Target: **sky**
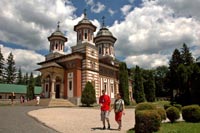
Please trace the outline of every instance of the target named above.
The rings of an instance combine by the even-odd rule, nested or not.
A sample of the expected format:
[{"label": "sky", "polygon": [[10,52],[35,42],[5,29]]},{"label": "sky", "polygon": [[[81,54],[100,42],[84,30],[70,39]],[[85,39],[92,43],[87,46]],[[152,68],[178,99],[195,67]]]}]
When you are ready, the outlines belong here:
[{"label": "sky", "polygon": [[83,11],[86,9],[88,19],[97,27],[95,34],[101,29],[102,17],[105,16],[105,25],[117,39],[115,45],[115,54],[116,58],[127,63],[128,68],[137,66],[147,69],[151,69],[163,65],[168,65],[170,59],[175,48],[180,49],[185,42],[189,47],[195,59],[200,56],[200,0],[129,0],[0,0],[0,47],[5,59],[6,59],[11,51],[14,56],[17,69],[20,67],[23,72],[31,72],[38,73],[34,70],[40,67],[36,64],[45,60],[45,55],[49,54],[49,44],[47,37],[56,30],[57,22],[60,21],[60,29],[68,39],[68,41],[65,45],[65,54],[72,52],[70,47],[76,45],[76,33],[73,29],[76,24],[83,18]]}]

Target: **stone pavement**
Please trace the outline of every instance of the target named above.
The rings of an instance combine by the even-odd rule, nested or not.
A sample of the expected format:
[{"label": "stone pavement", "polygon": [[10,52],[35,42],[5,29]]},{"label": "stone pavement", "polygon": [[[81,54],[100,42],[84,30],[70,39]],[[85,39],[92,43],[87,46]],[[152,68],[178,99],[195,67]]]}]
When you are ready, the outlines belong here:
[{"label": "stone pavement", "polygon": [[98,132],[103,133],[124,133],[128,130],[134,127],[135,122],[134,121],[134,109],[126,109],[125,111],[125,115],[121,116],[123,117],[123,126],[121,131],[117,131],[118,126],[114,119],[114,111],[111,112],[110,115],[111,130],[102,130],[102,123],[100,120],[100,111],[99,109],[89,108],[83,108],[79,107],[71,108],[66,108],[62,107],[64,108],[51,108],[39,109],[34,111],[30,111],[28,114],[33,117],[40,121],[42,123],[56,130],[57,131],[64,133],[88,133],[92,132],[94,133]]},{"label": "stone pavement", "polygon": [[0,133],[55,133],[56,131],[45,126],[34,119],[27,115],[27,112],[34,110],[41,109],[41,107],[31,106],[18,106],[13,105],[9,106],[0,106]]}]

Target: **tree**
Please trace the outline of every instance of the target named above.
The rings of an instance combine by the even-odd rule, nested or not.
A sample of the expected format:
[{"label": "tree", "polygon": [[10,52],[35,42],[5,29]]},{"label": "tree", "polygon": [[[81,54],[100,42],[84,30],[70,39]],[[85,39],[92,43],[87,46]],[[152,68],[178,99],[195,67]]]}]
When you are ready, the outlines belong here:
[{"label": "tree", "polygon": [[96,101],[96,95],[95,90],[91,82],[87,82],[85,87],[83,91],[81,96],[81,100],[82,104],[85,104],[88,108],[92,103],[93,105]]},{"label": "tree", "polygon": [[134,83],[134,90],[135,88],[134,93],[134,97],[137,103],[144,102],[145,101],[145,97],[143,83],[141,72],[140,68],[138,67],[140,66],[136,66],[134,80],[135,85]]},{"label": "tree", "polygon": [[167,82],[168,80],[167,75],[169,72],[168,67],[166,66],[160,66],[156,68],[154,72],[155,83],[156,91],[156,97],[163,97],[170,96],[169,92],[169,88],[167,86]]},{"label": "tree", "polygon": [[35,95],[34,94],[34,89],[35,83],[34,82],[33,73],[31,72],[30,76],[29,80],[30,78],[27,88],[27,98],[30,100],[34,99]]},{"label": "tree", "polygon": [[170,59],[169,66],[169,73],[168,75],[170,80],[169,83],[170,90],[171,96],[171,100],[173,103],[174,99],[173,90],[177,90],[179,86],[178,81],[178,75],[177,70],[179,65],[183,63],[183,61],[181,57],[181,55],[178,49],[175,49],[172,55],[172,58]]},{"label": "tree", "polygon": [[41,75],[40,74],[36,77],[35,78],[35,85],[37,86],[41,86]]},{"label": "tree", "polygon": [[4,81],[4,69],[5,71],[4,64],[5,60],[2,53],[1,52],[1,48],[0,51],[0,83],[3,83]]},{"label": "tree", "polygon": [[146,80],[144,83],[144,89],[146,100],[149,102],[154,102],[156,97],[155,96],[155,81],[153,76],[153,72],[151,71],[147,71],[147,75]]},{"label": "tree", "polygon": [[130,104],[129,93],[129,87],[128,82],[129,84],[128,79],[129,81],[128,76],[128,72],[126,64],[127,63],[121,62],[119,68],[119,91],[122,97],[122,99],[124,99],[125,104],[128,105]]},{"label": "tree", "polygon": [[200,67],[196,64],[192,64],[194,65],[191,65],[192,74],[191,75],[191,83],[190,81],[191,89],[191,100],[192,104],[199,104],[200,106],[200,96],[199,98],[200,94],[199,84],[200,82]]},{"label": "tree", "polygon": [[24,85],[28,85],[29,79],[29,78],[27,71],[23,78],[23,83]]},{"label": "tree", "polygon": [[190,73],[190,67],[188,66],[183,65],[185,64],[180,64],[177,70],[178,77],[177,81],[178,81],[177,97],[176,95],[175,99],[176,97],[175,101],[180,104],[185,105],[186,105],[190,104],[191,100],[191,97],[189,89],[189,79],[191,74]]},{"label": "tree", "polygon": [[7,59],[7,68],[5,70],[5,77],[6,83],[11,83],[11,84],[15,82],[16,76],[16,70],[14,58],[12,53],[10,53]]},{"label": "tree", "polygon": [[193,59],[192,54],[186,44],[184,43],[182,48],[181,51],[181,57],[184,65],[190,65],[194,63],[194,57]]},{"label": "tree", "polygon": [[22,75],[21,68],[19,68],[18,73],[17,80],[17,84],[18,84],[22,85],[23,83]]}]

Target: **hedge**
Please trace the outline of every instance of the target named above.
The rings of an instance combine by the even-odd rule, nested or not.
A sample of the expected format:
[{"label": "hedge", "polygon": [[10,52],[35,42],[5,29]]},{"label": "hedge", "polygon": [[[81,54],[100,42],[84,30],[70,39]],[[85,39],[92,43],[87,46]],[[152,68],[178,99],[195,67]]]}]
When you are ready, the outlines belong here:
[{"label": "hedge", "polygon": [[135,116],[136,123],[135,126],[135,132],[138,133],[152,133],[158,131],[161,125],[161,118],[157,111],[155,110],[145,110],[141,111],[137,111],[136,115]]},{"label": "hedge", "polygon": [[173,107],[169,107],[166,111],[167,117],[171,122],[172,123],[176,121],[176,120],[180,118],[180,113],[178,109],[176,107],[172,106]]},{"label": "hedge", "polygon": [[200,106],[196,105],[189,105],[182,108],[182,115],[184,120],[188,122],[200,122]]}]

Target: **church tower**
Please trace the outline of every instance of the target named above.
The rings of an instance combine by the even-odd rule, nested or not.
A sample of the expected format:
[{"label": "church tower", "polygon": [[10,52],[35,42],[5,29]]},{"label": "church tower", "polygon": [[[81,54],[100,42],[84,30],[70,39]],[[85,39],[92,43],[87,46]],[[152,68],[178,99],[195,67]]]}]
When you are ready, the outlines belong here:
[{"label": "church tower", "polygon": [[116,39],[112,34],[105,26],[104,20],[105,18],[106,17],[102,17],[103,22],[102,23],[102,27],[98,32],[95,38],[94,37],[94,41],[96,45],[96,46],[98,49],[99,58],[101,59],[102,58],[108,57],[114,59],[115,59],[114,48],[114,44],[116,40]]},{"label": "church tower", "polygon": [[97,97],[99,93],[99,69],[98,50],[94,43],[94,33],[96,30],[96,26],[92,24],[92,23],[87,17],[86,10],[84,10],[84,18],[80,21],[79,21],[77,25],[74,26],[74,31],[78,32],[77,33],[77,43],[76,45],[71,47],[72,49],[72,53],[77,53],[75,52],[82,53],[84,57],[84,58],[82,61],[82,90],[84,89],[87,82],[88,81],[90,81],[93,85],[96,91]]},{"label": "church tower", "polygon": [[59,27],[60,29],[60,22],[58,22],[56,31],[51,34],[48,38],[49,43],[50,41],[50,46],[49,51],[51,53],[46,56],[46,60],[47,60],[61,56],[64,54],[64,45],[66,41],[67,43],[67,39],[68,40],[60,30]]}]

